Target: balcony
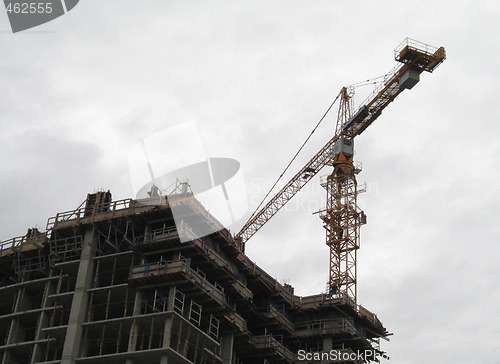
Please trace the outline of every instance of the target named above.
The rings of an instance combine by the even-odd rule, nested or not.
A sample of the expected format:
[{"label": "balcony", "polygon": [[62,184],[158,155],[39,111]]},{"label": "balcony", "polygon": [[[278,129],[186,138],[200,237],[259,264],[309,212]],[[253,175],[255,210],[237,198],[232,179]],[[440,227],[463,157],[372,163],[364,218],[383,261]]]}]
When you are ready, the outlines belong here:
[{"label": "balcony", "polygon": [[293,304],[293,296],[292,292],[281,284],[253,262],[244,254],[238,254],[238,260],[243,263],[246,269],[253,275],[273,293],[277,294],[290,304]]},{"label": "balcony", "polygon": [[213,300],[220,305],[226,306],[226,297],[221,287],[208,281],[204,276],[192,268],[190,259],[183,259],[181,260],[161,261],[135,266],[130,269],[129,280],[133,283],[144,285],[152,285],[159,284],[183,278],[200,289]]},{"label": "balcony", "polygon": [[295,335],[299,337],[314,337],[330,335],[358,335],[357,329],[355,329],[353,320],[347,319],[336,319],[334,320],[320,320],[301,323],[295,326]]},{"label": "balcony", "polygon": [[289,333],[293,333],[294,329],[293,324],[289,321],[285,315],[284,310],[285,310],[284,305],[280,305],[281,310],[277,308],[277,307],[273,305],[269,305],[266,312],[264,312],[264,315],[269,318],[275,321],[281,328],[285,330]]},{"label": "balcony", "polygon": [[243,298],[246,300],[250,300],[254,297],[252,291],[245,286],[238,280],[236,280],[231,283],[231,288],[236,292]]},{"label": "balcony", "polygon": [[294,359],[294,354],[279,341],[275,339],[272,335],[262,335],[253,337],[249,340],[250,344],[267,356],[268,355],[274,355],[287,362],[292,363]]},{"label": "balcony", "polygon": [[248,332],[247,323],[245,319],[237,313],[233,312],[229,313],[224,316],[226,319],[228,321],[241,332]]}]

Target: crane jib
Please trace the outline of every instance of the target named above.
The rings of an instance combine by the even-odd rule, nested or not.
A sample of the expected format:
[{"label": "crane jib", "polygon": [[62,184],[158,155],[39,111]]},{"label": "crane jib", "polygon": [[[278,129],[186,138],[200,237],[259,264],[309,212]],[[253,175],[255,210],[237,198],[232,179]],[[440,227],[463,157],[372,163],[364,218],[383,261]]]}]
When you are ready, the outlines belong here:
[{"label": "crane jib", "polygon": [[444,47],[438,48],[407,38],[395,49],[395,60],[401,63],[384,76],[384,82],[377,86],[351,118],[345,123],[340,132],[331,139],[260,211],[251,217],[236,236],[242,250],[246,241],[252,236],[273,216],[316,174],[331,161],[333,143],[341,136],[351,139],[359,135],[379,117],[384,109],[405,89],[411,89],[419,80],[419,75],[424,71],[432,73],[446,58],[446,53]]}]

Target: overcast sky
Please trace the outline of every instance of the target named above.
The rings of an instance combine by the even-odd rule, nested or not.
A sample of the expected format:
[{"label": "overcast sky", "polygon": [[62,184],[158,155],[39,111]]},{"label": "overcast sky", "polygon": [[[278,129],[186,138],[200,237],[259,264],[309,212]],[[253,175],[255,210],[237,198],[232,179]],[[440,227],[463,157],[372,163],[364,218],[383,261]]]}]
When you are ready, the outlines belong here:
[{"label": "overcast sky", "polygon": [[[498,60],[500,56],[500,3],[496,1],[290,1],[119,1],[85,0],[63,17],[29,31],[11,34],[6,13],[0,10],[0,241],[24,234],[29,226],[44,229],[48,217],[77,207],[91,191],[110,188],[115,200],[133,196],[126,157],[132,145],[145,137],[179,123],[196,121],[208,157],[232,157],[240,162],[248,190],[249,205],[254,209],[342,87],[387,73],[395,64],[392,51],[406,36],[446,49],[448,58],[433,74],[424,73],[415,89],[403,92],[356,142],[356,158],[364,165],[357,181],[368,183],[368,192],[358,198],[369,219],[361,234],[361,248],[358,254],[358,302],[376,314],[394,336],[382,345],[394,363],[498,363],[500,334],[500,243],[500,150],[498,114]],[[284,209],[249,241],[246,253],[273,276],[290,282],[299,296],[324,292],[328,273],[328,251],[321,222],[313,212],[325,205],[325,195],[316,178]],[[290,178],[334,134],[335,112],[327,118],[285,178]],[[361,102],[368,89],[359,88],[355,102]]]}]

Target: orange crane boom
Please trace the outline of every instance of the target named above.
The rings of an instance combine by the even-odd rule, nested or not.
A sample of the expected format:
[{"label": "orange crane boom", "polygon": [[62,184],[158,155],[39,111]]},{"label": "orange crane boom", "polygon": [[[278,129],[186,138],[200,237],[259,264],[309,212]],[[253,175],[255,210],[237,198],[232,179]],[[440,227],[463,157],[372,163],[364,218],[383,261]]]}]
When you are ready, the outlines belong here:
[{"label": "orange crane boom", "polygon": [[240,248],[244,251],[245,243],[264,225],[303,187],[325,166],[332,163],[332,153],[335,142],[342,136],[351,139],[360,134],[379,117],[382,112],[403,90],[412,88],[419,80],[419,76],[423,71],[432,72],[447,58],[444,47],[438,48],[407,38],[395,49],[395,60],[401,63],[388,73],[384,78],[384,82],[371,93],[353,115],[303,168],[259,211],[250,218],[236,235]]}]

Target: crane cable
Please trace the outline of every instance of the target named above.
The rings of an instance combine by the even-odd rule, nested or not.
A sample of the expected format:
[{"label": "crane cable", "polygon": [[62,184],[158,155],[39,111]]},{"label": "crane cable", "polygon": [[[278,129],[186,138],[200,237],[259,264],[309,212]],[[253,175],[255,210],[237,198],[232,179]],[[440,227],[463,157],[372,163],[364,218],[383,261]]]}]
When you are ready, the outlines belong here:
[{"label": "crane cable", "polygon": [[358,87],[375,84],[385,81],[385,80],[386,75],[388,74],[373,78],[363,81],[356,83],[352,84],[347,88],[354,87]]},{"label": "crane cable", "polygon": [[298,155],[302,150],[313,134],[322,122],[331,109],[334,105],[340,96],[342,91],[341,90],[334,100],[320,119],[314,128],[291,160],[271,188],[257,207],[250,217],[248,221],[250,221],[256,214],[264,202],[289,168],[294,161]]}]

